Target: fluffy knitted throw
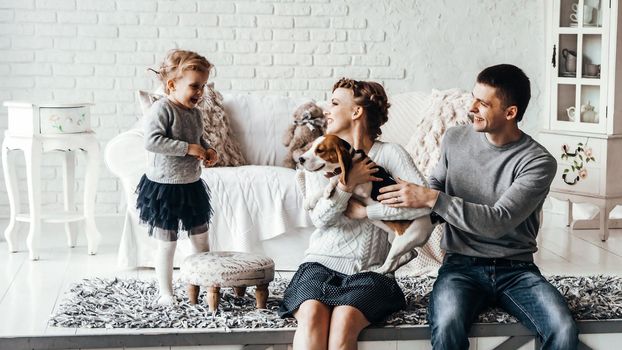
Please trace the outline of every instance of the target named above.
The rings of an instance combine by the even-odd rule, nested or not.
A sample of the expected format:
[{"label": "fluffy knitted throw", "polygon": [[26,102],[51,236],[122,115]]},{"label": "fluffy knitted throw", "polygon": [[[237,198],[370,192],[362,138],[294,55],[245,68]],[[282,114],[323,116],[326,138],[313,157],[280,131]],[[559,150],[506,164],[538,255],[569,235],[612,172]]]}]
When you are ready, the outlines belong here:
[{"label": "fluffy knitted throw", "polygon": [[[445,91],[433,90],[430,97],[431,101],[419,123],[414,133],[405,147],[424,176],[428,178],[440,158],[440,144],[447,129],[453,126],[472,123],[468,116],[468,112],[472,97],[470,93],[457,89],[450,89]],[[424,246],[417,248],[419,256],[395,272],[397,276],[416,276],[426,274],[435,274],[442,263],[444,252],[440,247],[444,225],[439,225],[433,232],[429,240]]]}]

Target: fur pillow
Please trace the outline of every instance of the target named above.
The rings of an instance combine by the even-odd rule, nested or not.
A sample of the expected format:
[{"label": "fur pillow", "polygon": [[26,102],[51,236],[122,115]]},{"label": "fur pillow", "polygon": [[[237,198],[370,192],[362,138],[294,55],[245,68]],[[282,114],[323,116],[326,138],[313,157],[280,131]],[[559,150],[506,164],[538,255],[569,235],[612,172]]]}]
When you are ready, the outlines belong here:
[{"label": "fur pillow", "polygon": [[[204,127],[203,136],[208,142],[217,152],[219,156],[219,161],[213,166],[238,166],[245,165],[246,162],[241,152],[239,143],[235,141],[231,129],[229,119],[223,106],[223,97],[219,92],[214,89],[214,84],[210,83],[206,87],[204,95],[197,107],[202,113],[204,121]],[[142,90],[138,92],[138,99],[144,116],[153,103],[164,95],[160,90],[153,93]]]},{"label": "fur pillow", "polygon": [[471,123],[468,113],[472,99],[472,95],[468,92],[457,89],[450,89],[444,91],[434,90],[432,91],[429,104],[405,148],[412,157],[420,171],[427,177],[428,177],[440,158],[440,144],[445,132],[449,127]]}]

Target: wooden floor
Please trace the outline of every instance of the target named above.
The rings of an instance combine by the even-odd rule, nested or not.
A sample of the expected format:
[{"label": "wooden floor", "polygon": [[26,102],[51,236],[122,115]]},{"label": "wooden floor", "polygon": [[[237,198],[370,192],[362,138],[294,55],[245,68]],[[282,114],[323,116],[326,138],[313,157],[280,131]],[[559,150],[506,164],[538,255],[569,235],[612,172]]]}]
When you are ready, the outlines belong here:
[{"label": "wooden floor", "polygon": [[[8,253],[6,242],[0,240],[0,316],[0,337],[28,336],[67,334],[98,334],[110,332],[109,330],[95,329],[56,328],[47,326],[48,318],[62,298],[69,285],[83,278],[100,277],[113,277],[154,279],[153,269],[121,269],[117,267],[116,260],[117,247],[122,226],[122,217],[107,217],[98,219],[98,226],[104,237],[97,255],[91,256],[87,255],[84,237],[79,237],[76,248],[68,248],[65,244],[64,227],[60,225],[45,226],[41,247],[41,261],[30,261],[23,241],[19,253]],[[535,255],[537,264],[545,274],[622,274],[622,230],[611,230],[608,242],[600,242],[597,231],[582,231],[570,232],[564,224],[564,217],[558,214],[546,213],[544,226],[538,238],[539,252]],[[622,338],[601,335],[596,341],[600,344],[620,343]],[[361,347],[379,349],[414,348],[388,344],[375,344]],[[0,220],[0,233],[6,226],[6,220]],[[22,237],[25,242],[27,227],[23,227]],[[142,330],[142,332],[161,332],[166,330]],[[187,348],[176,347],[173,349],[196,349],[195,347]],[[281,271],[282,276],[292,274]],[[602,348],[595,344],[594,348]],[[157,349],[170,349],[166,347]]]}]

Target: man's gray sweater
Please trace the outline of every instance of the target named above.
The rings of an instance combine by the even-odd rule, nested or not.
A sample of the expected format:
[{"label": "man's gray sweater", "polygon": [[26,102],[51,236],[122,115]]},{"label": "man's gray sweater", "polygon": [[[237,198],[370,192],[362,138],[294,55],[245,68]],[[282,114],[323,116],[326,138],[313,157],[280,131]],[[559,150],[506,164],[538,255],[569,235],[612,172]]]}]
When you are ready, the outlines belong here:
[{"label": "man's gray sweater", "polygon": [[148,161],[146,175],[149,180],[160,183],[171,184],[184,184],[198,181],[201,173],[200,162],[197,158],[187,155],[188,144],[199,144],[206,149],[210,146],[203,138],[203,119],[200,111],[196,108],[188,109],[176,105],[165,97],[156,101],[151,107],[144,119],[145,147],[148,152]]},{"label": "man's gray sweater", "polygon": [[447,221],[441,245],[448,253],[456,253],[476,257],[503,258],[529,261],[533,261],[533,253],[537,251],[536,237],[540,226],[540,212],[557,169],[557,163],[548,151],[524,132],[518,141],[499,147],[495,146],[489,142],[484,133],[474,131],[470,125],[451,128],[446,132],[441,147],[441,158],[430,176],[430,187],[441,191],[433,210]]}]

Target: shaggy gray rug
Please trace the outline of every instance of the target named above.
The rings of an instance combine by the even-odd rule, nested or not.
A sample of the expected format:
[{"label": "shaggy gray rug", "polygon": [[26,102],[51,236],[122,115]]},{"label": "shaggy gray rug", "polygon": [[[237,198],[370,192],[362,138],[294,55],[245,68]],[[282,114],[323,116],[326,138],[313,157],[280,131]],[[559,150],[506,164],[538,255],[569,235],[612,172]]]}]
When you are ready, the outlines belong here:
[{"label": "shaggy gray rug", "polygon": [[[272,328],[296,327],[296,322],[292,319],[282,319],[277,316],[278,305],[289,279],[275,279],[270,285],[270,296],[265,310],[255,309],[254,288],[248,288],[245,298],[237,298],[229,288],[222,288],[218,312],[214,314],[210,313],[205,302],[194,305],[190,305],[186,296],[185,287],[178,282],[174,285],[178,303],[170,307],[162,307],[154,304],[157,294],[157,288],[154,281],[144,281],[132,279],[102,279],[96,278],[83,280],[72,287],[48,323],[53,326],[64,327],[99,328]],[[582,277],[550,276],[546,278],[560,290],[567,300],[575,319],[580,320],[590,319],[595,320],[622,318],[622,277],[612,276],[588,276]],[[394,314],[385,322],[390,325],[400,325],[405,324],[416,325],[425,324],[429,297],[434,279],[429,277],[419,278],[399,278],[398,281],[406,297],[407,305],[405,309]],[[518,322],[515,318],[498,309],[489,309],[480,316],[479,322],[496,322],[507,323]]]}]

